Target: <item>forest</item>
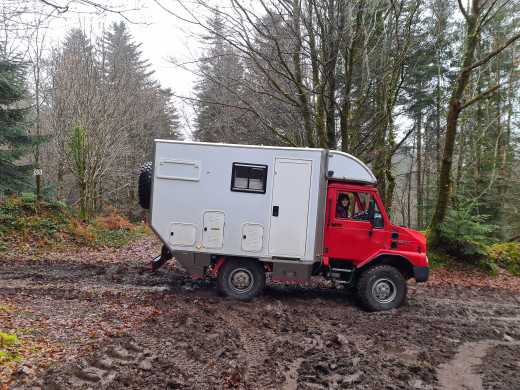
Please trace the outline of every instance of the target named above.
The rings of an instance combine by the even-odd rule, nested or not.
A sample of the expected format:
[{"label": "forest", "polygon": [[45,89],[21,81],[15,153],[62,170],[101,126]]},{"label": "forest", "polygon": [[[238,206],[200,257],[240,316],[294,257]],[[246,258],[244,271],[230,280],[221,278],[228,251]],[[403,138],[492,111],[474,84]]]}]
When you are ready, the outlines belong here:
[{"label": "forest", "polygon": [[[71,8],[58,2],[32,0],[2,2],[1,61],[0,191],[5,198],[17,193],[36,192],[33,169],[42,169],[40,197],[64,201],[87,221],[113,207],[131,221],[140,221],[144,215],[137,202],[137,178],[141,165],[152,158],[153,138],[336,149],[352,154],[371,166],[378,181],[377,187],[393,222],[426,232],[431,247],[441,246],[463,256],[478,254],[483,245],[520,240],[519,160],[520,2],[509,0],[473,0],[453,2],[440,0],[263,0],[257,1],[229,0],[215,4],[207,0],[160,4],[164,13],[190,23],[185,30],[199,50],[171,58],[172,65],[192,72],[198,81],[188,96],[162,86],[132,35],[133,20],[125,16],[125,9],[84,0],[70,2]],[[88,12],[120,16],[119,20],[99,28],[74,27],[56,42],[47,31],[50,20],[75,13],[73,5],[88,7]]]},{"label": "forest", "polygon": [[[520,389],[520,193],[520,0],[0,0],[0,389],[279,389],[283,390],[330,389]],[[392,223],[421,231],[428,238],[426,255],[422,236],[417,250],[429,280],[413,278],[405,263],[375,255],[355,269],[327,267],[318,253],[314,260],[308,280],[278,279],[269,261],[253,253],[241,258],[214,253],[200,274],[189,273],[177,251],[174,258],[153,233],[138,199],[138,180],[144,163],[152,177],[154,139],[163,139],[340,150],[361,159],[375,173],[379,193]],[[167,36],[173,45],[159,49],[173,70],[193,76],[193,89],[184,91],[181,76],[170,86],[137,32],[162,20],[172,24]],[[223,296],[218,287],[225,281],[250,288],[262,286],[263,294],[241,301]],[[399,298],[400,304],[383,311],[369,312],[360,305],[369,293],[385,304]],[[333,279],[333,272],[349,272],[350,281]],[[388,228],[385,251],[397,241]],[[185,42],[185,52],[174,45],[176,37]],[[296,258],[273,259],[292,266]],[[402,233],[399,244],[411,244]]]}]

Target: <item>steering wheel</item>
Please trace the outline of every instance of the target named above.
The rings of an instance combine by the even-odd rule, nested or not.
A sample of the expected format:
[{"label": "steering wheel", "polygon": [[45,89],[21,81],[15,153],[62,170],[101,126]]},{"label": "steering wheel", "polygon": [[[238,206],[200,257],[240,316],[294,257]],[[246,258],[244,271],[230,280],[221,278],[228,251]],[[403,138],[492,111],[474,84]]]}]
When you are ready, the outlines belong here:
[{"label": "steering wheel", "polygon": [[365,211],[362,211],[355,213],[352,217],[353,220],[363,220],[366,215],[366,213]]}]

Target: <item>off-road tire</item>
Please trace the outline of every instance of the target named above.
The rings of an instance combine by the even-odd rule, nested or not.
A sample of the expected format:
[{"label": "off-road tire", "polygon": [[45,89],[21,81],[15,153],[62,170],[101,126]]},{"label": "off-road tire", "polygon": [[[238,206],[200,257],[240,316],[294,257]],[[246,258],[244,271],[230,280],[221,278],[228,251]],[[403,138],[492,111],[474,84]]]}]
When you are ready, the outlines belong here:
[{"label": "off-road tire", "polygon": [[402,274],[394,267],[387,265],[378,265],[364,271],[359,280],[357,286],[357,295],[364,307],[369,311],[377,311],[388,310],[400,307],[404,304],[407,293],[407,288],[406,281]]},{"label": "off-road tire", "polygon": [[249,300],[262,293],[264,288],[266,279],[264,267],[259,261],[251,259],[240,259],[232,258],[226,260],[222,265],[218,271],[217,278],[217,284],[219,292],[226,296],[245,301]]},{"label": "off-road tire", "polygon": [[140,173],[138,187],[138,193],[139,203],[142,208],[146,209],[150,209],[151,184],[152,178],[152,162],[148,162],[143,164]]}]

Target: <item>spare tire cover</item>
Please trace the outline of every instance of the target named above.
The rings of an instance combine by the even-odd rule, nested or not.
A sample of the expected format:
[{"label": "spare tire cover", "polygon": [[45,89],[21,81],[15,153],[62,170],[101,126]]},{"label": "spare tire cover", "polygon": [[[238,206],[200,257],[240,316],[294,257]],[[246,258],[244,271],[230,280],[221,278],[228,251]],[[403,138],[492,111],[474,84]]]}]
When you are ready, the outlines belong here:
[{"label": "spare tire cover", "polygon": [[140,172],[138,188],[138,193],[139,203],[142,208],[146,209],[150,209],[151,184],[152,176],[152,166],[153,166],[152,162],[148,162],[143,164]]}]

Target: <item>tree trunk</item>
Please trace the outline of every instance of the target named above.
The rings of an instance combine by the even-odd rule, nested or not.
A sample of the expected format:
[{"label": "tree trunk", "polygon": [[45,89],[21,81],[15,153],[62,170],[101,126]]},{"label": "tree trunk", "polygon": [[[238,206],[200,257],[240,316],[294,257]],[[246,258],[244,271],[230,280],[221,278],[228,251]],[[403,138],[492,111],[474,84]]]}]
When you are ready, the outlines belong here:
[{"label": "tree trunk", "polygon": [[422,115],[420,112],[419,115],[417,125],[416,157],[417,161],[416,167],[417,171],[416,176],[417,198],[417,225],[418,229],[422,229],[423,213],[423,199],[422,176],[422,137],[421,133],[422,119]]},{"label": "tree trunk", "polygon": [[436,247],[439,242],[439,225],[443,222],[447,212],[449,199],[452,186],[452,177],[451,173],[454,148],[457,131],[457,123],[459,115],[462,109],[461,100],[465,89],[469,82],[470,74],[471,70],[465,69],[473,64],[475,51],[479,40],[477,30],[479,15],[481,9],[479,0],[473,0],[471,14],[467,15],[467,35],[462,67],[456,79],[455,86],[451,96],[448,109],[444,147],[440,170],[437,201],[435,210],[427,230],[428,245]]},{"label": "tree trunk", "polygon": [[306,90],[303,81],[301,61],[301,45],[302,47],[301,36],[299,35],[300,27],[300,18],[301,10],[299,0],[294,0],[293,5],[293,27],[297,35],[295,38],[295,48],[293,58],[295,69],[295,80],[298,90],[298,99],[300,103],[301,114],[303,120],[307,144],[308,147],[315,147],[314,135],[311,114]]},{"label": "tree trunk", "polygon": [[354,69],[354,62],[358,47],[361,41],[361,36],[362,12],[364,8],[364,0],[359,2],[356,17],[356,22],[353,34],[351,45],[345,48],[344,94],[343,101],[340,113],[340,126],[341,146],[341,150],[348,153],[350,152],[351,130],[351,99],[350,94],[352,86],[352,81]]}]

